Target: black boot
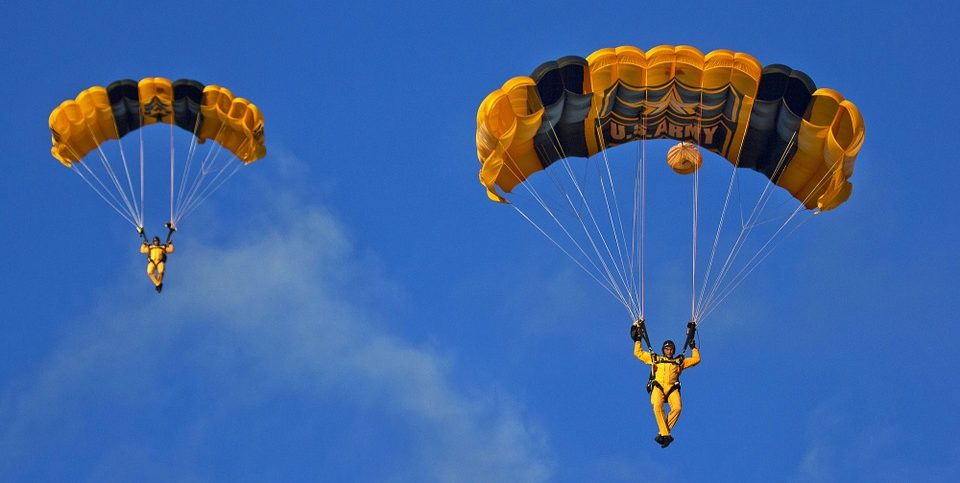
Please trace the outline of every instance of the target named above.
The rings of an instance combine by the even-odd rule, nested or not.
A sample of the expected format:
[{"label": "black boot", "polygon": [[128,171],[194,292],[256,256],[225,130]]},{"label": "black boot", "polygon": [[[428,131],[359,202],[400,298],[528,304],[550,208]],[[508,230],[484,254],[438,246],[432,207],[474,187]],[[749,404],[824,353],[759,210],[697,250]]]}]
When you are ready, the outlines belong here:
[{"label": "black boot", "polygon": [[160,293],[162,290],[163,284],[161,283],[157,285],[156,288],[157,293]]},{"label": "black boot", "polygon": [[662,437],[661,448],[665,448],[671,444],[674,439],[671,435],[667,435]]},{"label": "black boot", "polygon": [[663,436],[662,436],[658,434],[657,435],[655,438],[656,443],[661,444],[662,446],[663,442]]}]

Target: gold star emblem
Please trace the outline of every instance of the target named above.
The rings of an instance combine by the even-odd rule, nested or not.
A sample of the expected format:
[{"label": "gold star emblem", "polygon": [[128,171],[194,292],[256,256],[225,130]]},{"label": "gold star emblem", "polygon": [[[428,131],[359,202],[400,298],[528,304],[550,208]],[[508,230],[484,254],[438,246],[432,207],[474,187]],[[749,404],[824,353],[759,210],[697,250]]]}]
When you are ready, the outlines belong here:
[{"label": "gold star emblem", "polygon": [[171,113],[167,104],[162,101],[155,95],[144,107],[144,115],[147,117],[151,117],[155,118],[156,122],[162,122],[162,119]]},{"label": "gold star emblem", "polygon": [[646,103],[647,111],[646,115],[653,116],[669,111],[680,114],[690,116],[698,114],[699,106],[699,102],[684,102],[677,90],[675,83],[660,100]]}]

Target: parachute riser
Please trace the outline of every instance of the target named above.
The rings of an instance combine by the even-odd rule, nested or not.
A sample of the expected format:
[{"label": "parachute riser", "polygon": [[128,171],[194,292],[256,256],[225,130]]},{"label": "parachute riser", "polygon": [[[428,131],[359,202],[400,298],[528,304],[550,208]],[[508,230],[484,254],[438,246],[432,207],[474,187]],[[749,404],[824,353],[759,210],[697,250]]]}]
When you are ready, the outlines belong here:
[{"label": "parachute riser", "polygon": [[167,244],[171,243],[173,233],[177,230],[175,226],[171,220],[164,225],[168,230],[168,234],[166,238],[166,242]]}]

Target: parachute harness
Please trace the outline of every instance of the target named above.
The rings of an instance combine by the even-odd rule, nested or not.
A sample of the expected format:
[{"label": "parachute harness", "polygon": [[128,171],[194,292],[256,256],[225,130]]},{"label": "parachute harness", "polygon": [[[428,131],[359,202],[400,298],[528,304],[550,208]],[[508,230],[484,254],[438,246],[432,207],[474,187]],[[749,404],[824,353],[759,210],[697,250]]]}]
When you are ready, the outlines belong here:
[{"label": "parachute harness", "polygon": [[680,389],[681,385],[679,379],[666,390],[656,379],[657,368],[659,364],[669,364],[678,366],[678,373],[682,373],[684,366],[686,348],[690,340],[690,336],[691,326],[696,327],[692,321],[688,326],[688,335],[682,352],[678,355],[674,357],[668,357],[656,353],[651,344],[646,329],[643,319],[634,322],[634,326],[637,327],[642,341],[646,343],[651,360],[650,367],[650,372],[646,386],[648,394],[653,392],[654,389],[659,389],[663,393],[665,398],[669,398],[672,393]]}]

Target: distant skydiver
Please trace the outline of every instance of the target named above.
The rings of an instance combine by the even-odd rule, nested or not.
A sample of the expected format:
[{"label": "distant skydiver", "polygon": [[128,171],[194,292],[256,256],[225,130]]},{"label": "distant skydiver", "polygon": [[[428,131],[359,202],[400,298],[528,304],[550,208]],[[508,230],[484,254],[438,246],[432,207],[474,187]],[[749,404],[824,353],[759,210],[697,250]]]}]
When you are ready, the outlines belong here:
[{"label": "distant skydiver", "polygon": [[148,262],[146,271],[151,280],[154,284],[158,293],[162,291],[167,254],[173,253],[174,246],[171,240],[173,234],[177,229],[169,222],[164,225],[169,229],[165,244],[161,244],[158,236],[153,237],[152,243],[148,244],[147,238],[142,227],[138,227],[138,232],[143,239],[143,241],[140,247],[140,252],[147,255]]},{"label": "distant skydiver", "polygon": [[[669,434],[679,418],[682,409],[679,377],[683,370],[698,364],[701,359],[695,341],[696,324],[692,321],[688,325],[687,336],[684,348],[684,353],[687,346],[691,347],[692,355],[686,359],[682,353],[674,358],[675,346],[674,341],[666,340],[662,346],[663,355],[653,353],[643,320],[638,320],[631,326],[631,336],[635,343],[634,353],[637,358],[651,366],[651,372],[647,387],[658,430],[655,440],[664,449],[675,439]],[[666,401],[670,408],[669,414],[665,416],[663,406]],[[642,341],[646,341],[649,351],[643,351]]]}]

